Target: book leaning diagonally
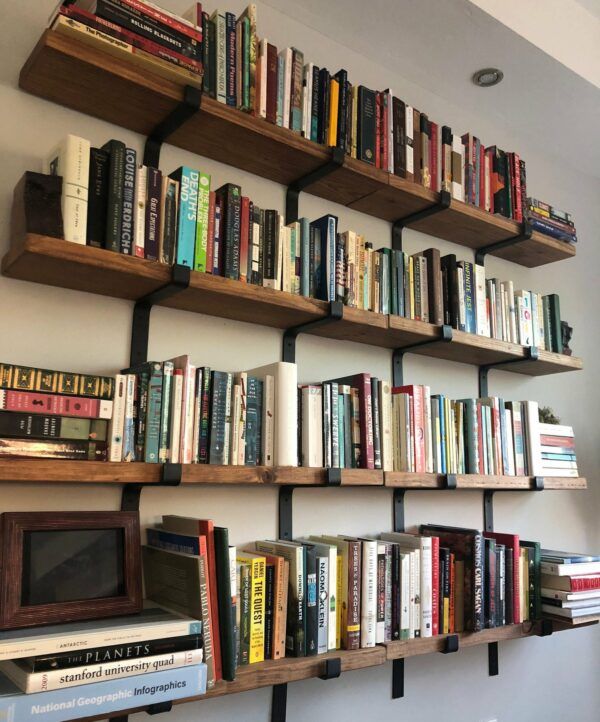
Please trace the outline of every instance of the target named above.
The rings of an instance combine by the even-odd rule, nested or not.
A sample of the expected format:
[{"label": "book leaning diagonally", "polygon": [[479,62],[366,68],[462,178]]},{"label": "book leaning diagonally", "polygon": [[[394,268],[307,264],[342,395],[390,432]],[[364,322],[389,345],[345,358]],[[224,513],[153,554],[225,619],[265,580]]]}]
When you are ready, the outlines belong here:
[{"label": "book leaning diagonally", "polygon": [[248,370],[247,374],[264,380],[268,376],[272,376],[274,380],[274,456],[273,465],[278,466],[298,466],[297,435],[297,367],[295,363],[281,362],[272,364]]}]

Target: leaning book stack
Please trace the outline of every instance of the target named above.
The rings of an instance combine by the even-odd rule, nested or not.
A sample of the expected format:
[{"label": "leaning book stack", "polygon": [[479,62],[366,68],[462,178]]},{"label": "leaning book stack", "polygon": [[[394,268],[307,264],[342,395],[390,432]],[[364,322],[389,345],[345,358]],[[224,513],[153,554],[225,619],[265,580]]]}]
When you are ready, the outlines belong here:
[{"label": "leaning book stack", "polygon": [[551,550],[542,550],[541,555],[542,610],[545,616],[557,617],[572,624],[580,624],[600,620],[600,556],[578,554]]},{"label": "leaning book stack", "polygon": [[34,368],[12,364],[0,363],[0,457],[37,457],[41,458],[104,461],[108,459],[108,446],[109,424],[113,414],[114,378],[108,377]]},{"label": "leaning book stack", "polygon": [[201,695],[206,692],[206,666],[203,661],[203,629],[200,621],[149,604],[139,615],[87,622],[73,623],[14,631],[0,632],[0,718],[24,722],[42,719],[46,722],[58,722],[96,715],[109,715],[113,712]]}]

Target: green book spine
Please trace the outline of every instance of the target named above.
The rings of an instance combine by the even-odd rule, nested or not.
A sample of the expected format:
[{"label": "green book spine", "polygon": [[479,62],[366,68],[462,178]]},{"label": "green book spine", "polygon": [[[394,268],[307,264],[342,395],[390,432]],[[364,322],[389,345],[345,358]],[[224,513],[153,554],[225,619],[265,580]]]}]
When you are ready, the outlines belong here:
[{"label": "green book spine", "polygon": [[545,348],[550,351],[553,349],[553,345],[552,324],[550,312],[550,305],[548,296],[542,296],[542,302],[544,325],[544,336]]},{"label": "green book spine", "polygon": [[562,335],[559,296],[556,294],[551,294],[546,298],[548,298],[550,314],[550,319],[552,338],[552,351],[559,353],[563,353]]},{"label": "green book spine", "polygon": [[148,404],[146,416],[145,437],[144,460],[147,463],[157,463],[159,460],[159,453],[161,422],[161,414],[163,383],[162,363],[152,361],[149,365],[150,369],[150,373],[148,389]]},{"label": "green book spine", "polygon": [[211,176],[208,174],[199,172],[199,184],[197,218],[194,267],[194,270],[201,272],[206,272],[208,239],[209,200]]},{"label": "green book spine", "polygon": [[144,461],[145,435],[146,418],[147,412],[148,388],[149,375],[147,371],[141,371],[137,376],[137,397],[135,405],[135,412],[136,416],[135,423],[135,461]]}]

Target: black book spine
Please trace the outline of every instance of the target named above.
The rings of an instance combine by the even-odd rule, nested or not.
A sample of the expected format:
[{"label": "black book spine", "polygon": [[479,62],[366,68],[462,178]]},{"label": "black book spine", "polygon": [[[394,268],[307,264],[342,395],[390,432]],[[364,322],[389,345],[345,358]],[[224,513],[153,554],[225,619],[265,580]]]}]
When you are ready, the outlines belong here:
[{"label": "black book spine", "polygon": [[198,455],[199,463],[208,463],[209,447],[210,423],[211,389],[211,371],[209,367],[204,367],[202,377],[201,419],[200,421],[199,442]]},{"label": "black book spine", "polygon": [[102,147],[110,154],[107,210],[105,248],[116,252],[120,251],[121,228],[122,222],[123,199],[125,160],[125,145],[121,141],[111,140]]},{"label": "black book spine", "polygon": [[496,552],[496,626],[503,626],[505,623],[505,585],[504,574],[505,570],[504,559],[504,547],[501,545],[496,545]]},{"label": "black book spine", "polygon": [[470,620],[472,627],[471,631],[481,631],[485,626],[484,594],[485,582],[485,569],[484,540],[482,534],[476,532],[473,536],[473,553],[471,575],[472,597],[472,619]]},{"label": "black book spine", "polygon": [[243,270],[246,275],[247,282],[252,284],[253,272],[254,244],[254,203],[249,199],[248,212],[248,240],[247,245],[248,249],[247,254],[247,265],[246,269],[240,269],[240,273]]},{"label": "black book spine", "polygon": [[227,12],[226,15],[226,71],[227,75],[226,98],[227,105],[236,107],[236,74],[237,70],[236,65],[236,18],[233,13]]},{"label": "black book spine", "polygon": [[299,386],[297,390],[297,448],[298,466],[302,466],[302,418],[303,420],[302,411],[302,388]]},{"label": "black book spine", "polygon": [[223,239],[222,246],[224,254],[223,275],[228,278],[239,280],[240,270],[241,207],[241,187],[233,184],[227,184],[216,191],[216,194],[222,198],[224,213],[222,221],[223,231]]},{"label": "black book spine", "polygon": [[102,429],[107,429],[107,421],[99,419],[83,419],[70,418],[66,419],[68,428],[63,427],[63,417],[59,416],[40,414],[33,414],[8,411],[0,411],[0,437],[34,438],[45,439],[59,438],[78,440],[95,440],[106,441],[106,431],[102,434]]},{"label": "black book spine", "polygon": [[344,394],[344,452],[345,468],[352,468],[354,456],[353,454],[352,433],[352,421],[351,398],[349,391],[345,391]]},{"label": "black book spine", "polygon": [[108,152],[102,149],[91,148],[90,155],[87,226],[87,245],[100,248],[104,247],[106,231],[109,178],[109,169],[110,157]]},{"label": "black book spine", "polygon": [[375,151],[376,135],[376,96],[375,92],[361,85],[358,90],[357,143],[357,155],[358,159],[374,165],[376,155]]},{"label": "black book spine", "polygon": [[459,301],[457,281],[457,268],[456,257],[453,253],[442,257],[440,261],[442,272],[442,286],[444,309],[444,319],[445,323],[450,325],[454,328],[458,328],[459,316]]},{"label": "black book spine", "polygon": [[133,241],[134,237],[134,220],[136,172],[137,166],[137,155],[135,150],[127,147],[125,151],[124,171],[123,194],[122,222],[121,229],[120,249],[121,253],[128,255],[132,254]]},{"label": "black book spine", "polygon": [[209,59],[209,63],[208,68],[205,68],[205,77],[208,72],[208,91],[210,97],[215,98],[216,96],[216,26],[214,21],[207,19],[207,39]]},{"label": "black book spine", "polygon": [[392,641],[400,639],[401,599],[401,563],[400,546],[397,544],[392,544],[392,606],[391,629],[391,635]]},{"label": "black book spine", "polygon": [[334,77],[338,80],[339,84],[338,118],[337,121],[337,147],[346,150],[346,128],[348,108],[348,90],[347,71],[341,69]]},{"label": "black book spine", "polygon": [[135,461],[144,461],[146,424],[146,420],[148,404],[148,396],[149,372],[141,370],[137,375],[136,386],[135,416],[134,439]]},{"label": "black book spine", "polygon": [[379,395],[380,383],[379,379],[371,377],[371,400],[372,408],[373,432],[374,469],[382,469],[381,440],[380,420],[379,399]]},{"label": "black book spine", "polygon": [[513,606],[514,591],[513,578],[513,550],[507,546],[505,553],[505,623],[509,625],[514,623]]},{"label": "black book spine", "polygon": [[317,568],[317,558],[316,551],[313,546],[306,545],[306,588],[304,597],[306,606],[306,634],[305,638],[306,642],[306,656],[312,656],[318,654],[318,591]]},{"label": "black book spine", "polygon": [[216,371],[212,373],[212,397],[210,422],[210,432],[209,463],[223,465],[228,463],[226,443],[226,431],[229,381],[227,372],[218,372]]},{"label": "black book spine", "polygon": [[235,615],[231,589],[231,576],[229,552],[229,538],[228,529],[214,526],[214,545],[216,572],[217,587],[218,619],[223,679],[232,682],[235,678]]},{"label": "black book spine", "polygon": [[264,252],[263,256],[264,280],[274,281],[275,277],[275,262],[276,236],[278,232],[278,213],[274,210],[265,210]]},{"label": "black book spine", "polygon": [[309,295],[312,299],[316,297],[317,287],[317,275],[316,270],[317,266],[316,257],[317,246],[316,239],[317,229],[311,224],[309,228]]},{"label": "black book spine", "polygon": [[315,142],[319,142],[319,110],[321,99],[321,87],[320,83],[321,79],[320,69],[316,66],[313,66],[312,88],[311,109],[310,139]]},{"label": "black book spine", "polygon": [[262,209],[259,210],[259,256],[257,278],[256,285],[262,286],[264,281],[265,245],[265,211]]},{"label": "black book spine", "polygon": [[274,597],[274,586],[275,568],[273,564],[267,564],[265,570],[266,574],[265,589],[265,618],[264,641],[264,656],[265,660],[272,659],[273,643],[273,633],[274,611],[275,600]]},{"label": "black book spine", "polygon": [[174,256],[177,234],[177,221],[178,204],[175,183],[169,178],[165,192],[164,215],[162,220],[163,228],[163,238],[161,262],[172,265],[174,261]]},{"label": "black book spine", "polygon": [[200,61],[202,57],[201,43],[191,37],[135,8],[131,7],[121,0],[97,0],[95,14],[100,17],[112,22],[132,32],[173,50],[184,56]]},{"label": "black book spine", "polygon": [[202,48],[203,76],[203,89],[210,97],[210,80],[211,58],[209,40],[209,32],[208,28],[209,22],[209,17],[207,12],[203,11],[202,14],[202,39],[203,37]]},{"label": "black book spine", "polygon": [[326,141],[329,113],[330,79],[331,77],[327,69],[323,68],[319,74],[319,84],[320,90],[319,105],[318,128],[318,142],[324,145]]},{"label": "black book spine", "polygon": [[248,375],[247,382],[246,413],[246,423],[244,436],[245,440],[245,466],[255,466],[260,464],[260,440],[258,434],[261,421],[261,416],[259,416],[259,397],[261,381],[254,377]]},{"label": "black book spine", "polygon": [[394,174],[402,177],[406,177],[406,159],[405,136],[405,119],[406,107],[404,102],[395,97],[392,100],[393,130],[393,146]]},{"label": "black book spine", "polygon": [[27,658],[23,660],[31,673],[44,672],[81,666],[94,665],[124,659],[140,658],[173,653],[202,648],[203,642],[201,635],[189,635],[179,637],[124,644],[64,653],[52,655]]},{"label": "black book spine", "polygon": [[162,174],[160,170],[148,167],[147,172],[147,184],[145,244],[145,258],[152,260],[158,260],[160,219],[160,203],[162,187]]}]

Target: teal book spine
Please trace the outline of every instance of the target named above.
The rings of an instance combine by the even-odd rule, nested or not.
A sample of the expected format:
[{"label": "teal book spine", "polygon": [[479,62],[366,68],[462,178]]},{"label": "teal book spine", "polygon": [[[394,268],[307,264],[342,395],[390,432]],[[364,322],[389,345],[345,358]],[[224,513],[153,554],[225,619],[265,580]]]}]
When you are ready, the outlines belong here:
[{"label": "teal book spine", "polygon": [[391,314],[391,257],[392,251],[388,248],[382,248],[381,253],[380,282],[381,313],[387,315]]},{"label": "teal book spine", "polygon": [[163,381],[162,364],[158,362],[150,362],[150,373],[148,389],[148,402],[146,419],[145,436],[144,461],[147,463],[158,463],[159,459],[160,434],[161,426],[161,416]]},{"label": "teal book spine", "polygon": [[169,176],[179,182],[179,212],[177,236],[176,263],[193,268],[194,259],[197,219],[199,182],[199,172],[186,166],[181,166]]},{"label": "teal book spine", "polygon": [[478,431],[477,406],[476,400],[467,398],[460,401],[465,404],[465,412],[466,460],[465,468],[467,474],[479,474]]},{"label": "teal book spine", "polygon": [[283,127],[283,113],[284,93],[285,71],[285,60],[282,54],[278,56],[277,77],[278,82],[277,87],[277,110],[276,121],[278,126]]},{"label": "teal book spine", "polygon": [[208,232],[209,210],[209,203],[211,176],[208,174],[200,172],[199,175],[198,201],[195,243],[194,270],[201,272],[207,272],[207,267]]}]

